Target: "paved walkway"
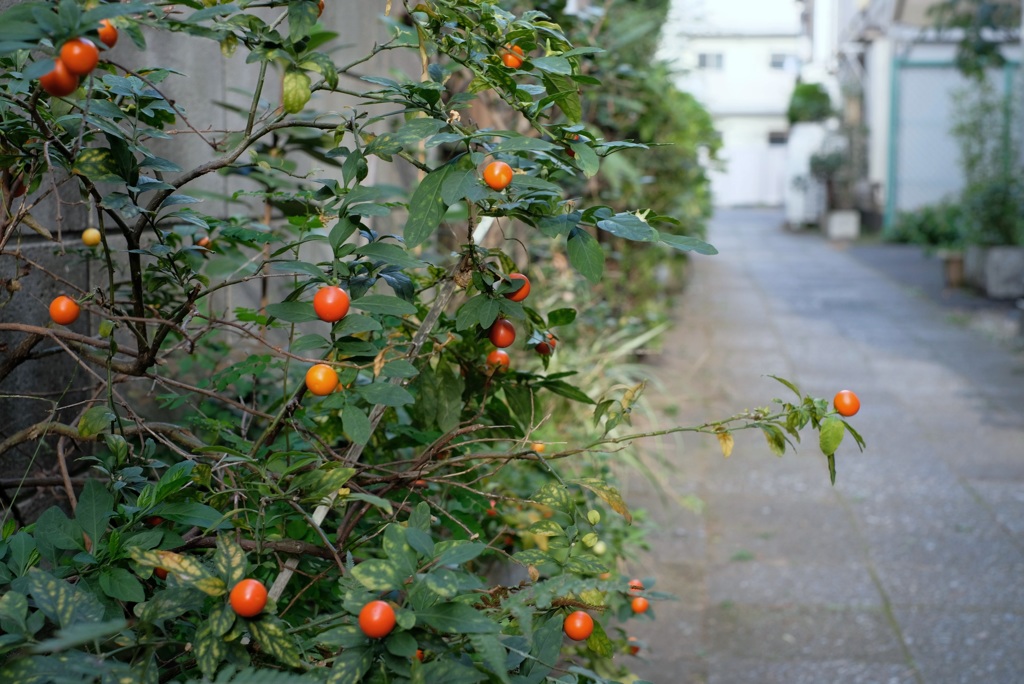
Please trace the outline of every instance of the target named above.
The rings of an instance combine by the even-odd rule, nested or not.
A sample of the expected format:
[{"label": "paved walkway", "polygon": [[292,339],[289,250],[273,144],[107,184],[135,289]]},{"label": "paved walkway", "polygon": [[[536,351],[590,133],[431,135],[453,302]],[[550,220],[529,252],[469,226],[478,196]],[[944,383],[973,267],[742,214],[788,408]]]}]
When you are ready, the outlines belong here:
[{"label": "paved walkway", "polygon": [[839,388],[855,389],[863,404],[853,423],[869,443],[862,455],[848,439],[838,451],[838,485],[829,487],[827,468],[812,432],[798,453],[774,458],[759,433],[741,435],[730,459],[723,459],[714,440],[694,436],[648,444],[652,459],[662,458],[664,494],[640,477],[627,484],[627,499],[646,502],[654,529],[651,552],[629,569],[637,576],[657,576],[657,588],[677,595],[680,601],[656,604],[658,621],[635,626],[634,632],[646,643],[638,672],[654,682],[726,684],[821,683],[994,684],[1024,682],[1024,357],[1010,345],[966,325],[947,308],[891,276],[892,262],[874,269],[870,253],[829,243],[817,234],[784,232],[778,211],[721,211],[709,234],[721,255],[695,259],[692,279],[660,369],[666,425],[702,422],[786,396],[788,391],[764,375],[785,376],[813,395],[831,398]]}]

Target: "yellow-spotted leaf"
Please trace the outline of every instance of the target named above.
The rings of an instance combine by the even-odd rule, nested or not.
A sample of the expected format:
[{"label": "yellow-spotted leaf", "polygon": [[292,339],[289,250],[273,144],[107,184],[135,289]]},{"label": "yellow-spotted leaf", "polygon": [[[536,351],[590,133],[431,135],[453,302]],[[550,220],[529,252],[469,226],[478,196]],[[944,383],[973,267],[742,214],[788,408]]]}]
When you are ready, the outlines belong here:
[{"label": "yellow-spotted leaf", "polygon": [[298,648],[294,639],[286,630],[284,623],[272,616],[264,616],[263,618],[249,622],[248,627],[254,639],[260,646],[263,652],[269,654],[281,663],[291,667],[299,667],[301,663]]}]

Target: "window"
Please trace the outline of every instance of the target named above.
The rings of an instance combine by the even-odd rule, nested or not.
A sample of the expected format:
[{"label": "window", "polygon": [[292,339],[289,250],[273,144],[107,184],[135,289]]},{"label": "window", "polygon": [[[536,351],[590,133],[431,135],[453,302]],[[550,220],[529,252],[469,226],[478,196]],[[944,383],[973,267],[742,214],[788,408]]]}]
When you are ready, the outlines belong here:
[{"label": "window", "polygon": [[773,131],[768,133],[768,141],[769,145],[785,145],[788,141],[788,133],[785,131]]},{"label": "window", "polygon": [[723,67],[723,55],[720,53],[698,53],[698,68],[703,69],[710,69],[721,70]]},{"label": "window", "polygon": [[770,69],[781,70],[785,69],[788,61],[794,58],[790,55],[782,53],[772,53],[770,56]]}]

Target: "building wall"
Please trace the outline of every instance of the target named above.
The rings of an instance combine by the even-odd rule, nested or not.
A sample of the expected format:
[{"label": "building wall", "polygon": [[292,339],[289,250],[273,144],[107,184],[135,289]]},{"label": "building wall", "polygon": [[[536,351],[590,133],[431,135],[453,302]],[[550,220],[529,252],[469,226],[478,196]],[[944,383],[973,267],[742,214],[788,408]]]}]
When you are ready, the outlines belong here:
[{"label": "building wall", "polygon": [[774,132],[785,134],[789,123],[784,116],[724,116],[716,118],[716,125],[723,138],[722,156],[725,163],[725,171],[710,173],[715,203],[721,206],[740,206],[781,205],[784,198],[786,159],[786,147],[784,143],[769,144],[769,133]]}]

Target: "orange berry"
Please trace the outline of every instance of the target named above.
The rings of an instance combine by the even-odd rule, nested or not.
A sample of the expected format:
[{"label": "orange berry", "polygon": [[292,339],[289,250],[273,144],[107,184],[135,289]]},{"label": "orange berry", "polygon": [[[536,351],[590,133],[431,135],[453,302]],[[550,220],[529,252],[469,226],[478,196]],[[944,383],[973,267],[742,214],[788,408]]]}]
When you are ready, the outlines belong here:
[{"label": "orange berry", "polygon": [[645,597],[637,596],[632,599],[631,603],[631,607],[634,613],[639,614],[646,612],[649,607],[649,601]]},{"label": "orange berry", "polygon": [[268,594],[266,587],[259,581],[254,579],[243,579],[230,591],[229,600],[231,608],[240,616],[250,618],[260,614],[267,604]]},{"label": "orange berry", "polygon": [[77,76],[84,76],[89,74],[97,65],[99,61],[99,50],[91,40],[84,38],[76,38],[65,42],[60,51],[60,59],[65,65],[69,72]]},{"label": "orange berry", "polygon": [[496,191],[502,191],[510,184],[513,177],[513,172],[510,166],[506,162],[500,161],[493,161],[486,166],[483,175],[485,183],[492,189]]},{"label": "orange berry", "polygon": [[576,641],[582,641],[587,639],[592,634],[594,626],[593,618],[583,610],[579,610],[572,613],[566,617],[563,623],[563,630],[568,637]]},{"label": "orange berry", "polygon": [[507,370],[510,365],[510,358],[507,352],[501,349],[490,351],[486,359],[487,365],[499,372]]},{"label": "orange berry", "polygon": [[100,40],[109,48],[113,48],[117,42],[119,35],[118,29],[113,25],[109,19],[102,19],[100,22],[100,27],[98,30]]},{"label": "orange berry", "polygon": [[523,281],[523,283],[517,290],[504,294],[505,298],[515,302],[521,302],[527,298],[530,293],[531,285],[529,279],[523,273],[513,273],[508,276],[511,281]]},{"label": "orange berry", "polygon": [[309,391],[313,394],[319,396],[325,396],[333,392],[340,382],[336,371],[330,366],[326,364],[317,364],[309,368],[305,376],[305,382]]},{"label": "orange berry", "polygon": [[49,308],[50,318],[57,324],[66,326],[74,323],[78,318],[80,314],[80,306],[72,299],[62,294],[51,301]]},{"label": "orange berry", "polygon": [[503,348],[510,346],[515,340],[516,334],[514,326],[506,319],[498,319],[492,325],[489,331],[489,339],[496,347]]},{"label": "orange berry", "polygon": [[842,390],[835,395],[833,404],[837,412],[844,417],[849,417],[854,415],[859,411],[860,405],[860,401],[856,394],[849,390]]},{"label": "orange berry", "polygon": [[369,601],[361,610],[358,619],[359,627],[369,638],[382,638],[390,634],[396,624],[396,617],[394,609],[387,602],[380,600]]},{"label": "orange berry", "polygon": [[325,322],[337,322],[346,316],[350,307],[350,298],[347,292],[338,286],[326,286],[320,288],[314,296],[313,303],[314,309],[318,317]]},{"label": "orange berry", "polygon": [[53,69],[39,79],[40,84],[44,91],[53,96],[60,97],[69,95],[77,89],[79,84],[79,80],[77,76],[69,71],[67,67],[62,60],[58,58],[55,61]]}]

